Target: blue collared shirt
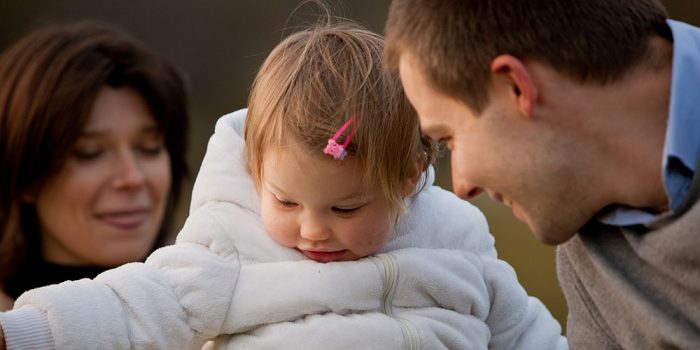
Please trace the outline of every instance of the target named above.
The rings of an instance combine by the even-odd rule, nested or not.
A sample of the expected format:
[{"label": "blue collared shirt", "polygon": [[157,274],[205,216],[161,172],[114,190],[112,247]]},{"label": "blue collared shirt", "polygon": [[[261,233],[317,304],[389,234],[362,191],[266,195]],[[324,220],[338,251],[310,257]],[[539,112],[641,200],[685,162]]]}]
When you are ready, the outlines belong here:
[{"label": "blue collared shirt", "polygon": [[[664,171],[663,178],[665,189],[669,198],[671,211],[677,209],[683,202],[688,193],[693,175],[696,171],[697,162],[700,157],[700,29],[685,23],[671,20],[666,20],[673,34],[673,58],[671,92],[669,115],[664,148],[663,167]],[[618,226],[623,226],[648,223],[656,218],[654,214],[635,208],[621,206],[616,208],[611,212],[597,218],[600,222]]]}]

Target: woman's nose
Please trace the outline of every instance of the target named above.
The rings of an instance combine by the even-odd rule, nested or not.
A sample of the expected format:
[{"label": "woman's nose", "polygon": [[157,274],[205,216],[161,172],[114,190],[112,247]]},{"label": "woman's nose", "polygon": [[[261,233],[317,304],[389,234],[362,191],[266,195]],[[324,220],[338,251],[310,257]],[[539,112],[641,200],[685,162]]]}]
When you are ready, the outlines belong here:
[{"label": "woman's nose", "polygon": [[118,156],[118,170],[114,179],[114,186],[117,188],[133,188],[141,186],[145,181],[144,173],[140,163],[133,152],[125,152]]}]

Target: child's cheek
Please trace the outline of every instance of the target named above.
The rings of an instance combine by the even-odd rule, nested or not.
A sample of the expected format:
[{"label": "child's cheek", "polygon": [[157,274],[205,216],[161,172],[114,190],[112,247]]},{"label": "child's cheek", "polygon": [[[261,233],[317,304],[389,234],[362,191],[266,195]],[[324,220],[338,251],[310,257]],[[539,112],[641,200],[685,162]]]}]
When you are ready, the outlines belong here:
[{"label": "child's cheek", "polygon": [[266,219],[264,214],[263,218],[263,222],[266,232],[278,243],[286,247],[295,248],[297,245],[298,231],[294,229],[293,225],[290,225],[290,220],[282,215],[276,215],[274,219],[270,218]]},{"label": "child's cheek", "polygon": [[366,256],[374,254],[383,248],[389,239],[392,228],[392,225],[381,221],[375,221],[372,225],[358,226],[348,243],[353,246],[355,252],[360,253]]}]

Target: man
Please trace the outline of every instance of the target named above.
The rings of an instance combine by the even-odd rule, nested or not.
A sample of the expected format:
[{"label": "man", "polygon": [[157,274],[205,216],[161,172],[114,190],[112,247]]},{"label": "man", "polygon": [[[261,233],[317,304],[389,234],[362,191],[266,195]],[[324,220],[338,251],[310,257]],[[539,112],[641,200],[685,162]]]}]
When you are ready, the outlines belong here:
[{"label": "man", "polygon": [[697,348],[700,344],[700,205],[695,205],[700,195],[700,29],[668,19],[663,5],[654,0],[547,0],[517,1],[393,0],[386,27],[387,44],[385,52],[390,69],[398,69],[407,95],[419,114],[423,132],[434,139],[444,141],[451,150],[454,190],[465,200],[486,190],[490,197],[511,207],[516,217],[525,222],[540,241],[557,245],[558,276],[569,307],[567,336],[572,349],[598,349]]}]

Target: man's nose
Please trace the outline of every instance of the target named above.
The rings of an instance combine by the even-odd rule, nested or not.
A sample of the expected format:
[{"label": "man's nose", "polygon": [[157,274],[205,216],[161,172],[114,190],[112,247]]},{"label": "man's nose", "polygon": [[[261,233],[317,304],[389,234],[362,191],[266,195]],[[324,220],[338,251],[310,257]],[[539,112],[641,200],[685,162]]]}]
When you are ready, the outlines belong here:
[{"label": "man's nose", "polygon": [[474,198],[483,192],[482,188],[475,186],[463,181],[461,181],[458,179],[453,179],[453,188],[456,195],[461,198],[465,200],[470,200]]},{"label": "man's nose", "polygon": [[474,173],[476,169],[471,169],[471,167],[478,167],[479,165],[474,163],[467,154],[460,152],[462,150],[453,149],[450,153],[451,174],[454,193],[459,197],[465,200],[471,200],[483,192],[482,188],[470,182],[467,175]]}]

